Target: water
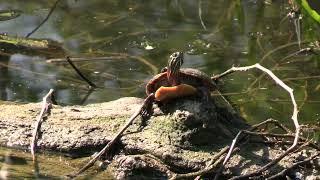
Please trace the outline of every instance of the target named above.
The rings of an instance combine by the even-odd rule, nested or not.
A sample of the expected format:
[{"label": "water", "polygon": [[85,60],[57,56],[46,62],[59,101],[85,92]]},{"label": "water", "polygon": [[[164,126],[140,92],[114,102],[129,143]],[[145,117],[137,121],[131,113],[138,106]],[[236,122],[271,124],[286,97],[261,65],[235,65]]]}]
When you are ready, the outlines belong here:
[{"label": "water", "polygon": [[[319,26],[305,17],[300,22],[301,31],[297,31],[294,20],[287,19],[287,15],[290,10],[287,1],[261,1],[249,0],[243,1],[225,0],[209,1],[211,0],[187,1],[172,0],[164,1],[159,0],[149,1],[118,1],[114,0],[106,1],[80,1],[69,0],[60,2],[50,18],[38,31],[30,36],[34,38],[49,38],[60,42],[70,56],[87,59],[74,62],[99,88],[90,93],[87,84],[80,79],[65,61],[47,63],[50,58],[64,58],[57,54],[52,57],[45,57],[38,54],[15,54],[9,57],[0,57],[0,87],[1,100],[24,102],[38,102],[51,88],[55,89],[57,101],[64,105],[98,103],[112,100],[127,96],[145,97],[144,86],[149,79],[166,65],[168,57],[174,51],[186,51],[184,67],[190,67],[199,69],[210,75],[220,73],[233,66],[240,66],[251,65],[258,62],[270,69],[289,86],[293,88],[299,108],[299,121],[316,126],[319,120],[320,84],[319,55],[308,53],[294,54],[300,50],[298,41],[301,37],[301,48],[307,48],[318,39]],[[266,76],[261,76],[261,72],[255,70],[247,72],[236,73],[223,79],[222,93],[226,95],[244,117],[251,123],[260,122],[271,117],[291,125],[292,106],[289,95]],[[20,16],[14,19],[0,22],[0,32],[7,33],[12,36],[25,36],[37,26],[47,15],[55,1],[46,1],[42,2],[31,0],[27,2],[12,0],[2,0],[0,4],[0,10],[11,9],[17,9],[23,12]],[[106,57],[102,61],[95,57]],[[5,153],[0,153],[3,158]],[[319,44],[314,47],[319,48]]]},{"label": "water", "polygon": [[[75,159],[59,154],[52,154],[47,152],[37,156],[38,164],[34,164],[31,157],[29,152],[25,152],[21,150],[16,150],[1,148],[0,146],[0,179],[62,179],[64,175],[66,175],[74,171],[77,167],[81,166],[85,161],[86,163],[86,158],[79,158]],[[93,168],[88,171],[85,175],[79,176],[78,180],[79,179],[112,179],[109,174],[108,169],[107,171],[103,171]]]}]

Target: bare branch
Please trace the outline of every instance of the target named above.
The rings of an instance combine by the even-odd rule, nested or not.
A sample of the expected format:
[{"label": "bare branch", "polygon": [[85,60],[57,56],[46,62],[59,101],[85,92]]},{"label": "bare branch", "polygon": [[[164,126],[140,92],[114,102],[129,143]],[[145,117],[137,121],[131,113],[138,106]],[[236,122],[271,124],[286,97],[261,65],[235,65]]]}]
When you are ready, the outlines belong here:
[{"label": "bare branch", "polygon": [[[237,71],[246,71],[251,69],[256,68],[264,72],[270,76],[276,83],[289,93],[293,106],[293,111],[292,116],[291,118],[294,124],[295,128],[295,134],[293,143],[284,153],[280,155],[271,162],[267,164],[257,171],[253,173],[243,176],[240,178],[244,178],[256,175],[261,173],[278,162],[279,161],[286,155],[294,151],[298,143],[300,130],[300,126],[298,120],[298,109],[293,92],[293,89],[288,86],[273,73],[273,72],[257,63],[253,65],[249,66],[239,67],[233,67],[217,76],[212,77],[213,80],[216,80],[227,75]],[[220,169],[224,169],[223,168],[226,164],[230,158],[232,152],[235,145],[243,131],[240,131],[237,135],[233,140],[228,153]],[[219,175],[221,171],[218,171],[215,178],[216,180]]]},{"label": "bare branch", "polygon": [[33,136],[30,148],[33,159],[34,162],[36,160],[36,156],[35,155],[38,138],[38,132],[40,131],[41,125],[44,119],[45,121],[50,114],[50,111],[52,107],[53,100],[52,99],[54,90],[52,89],[51,88],[47,95],[43,97],[42,106],[41,112],[40,113],[38,117],[36,122],[35,123],[35,127],[33,132]]},{"label": "bare branch", "polygon": [[152,103],[154,98],[154,94],[150,94],[144,101],[143,105],[129,118],[124,126],[120,130],[112,139],[99,153],[95,154],[91,160],[80,169],[76,172],[67,176],[70,178],[74,178],[81,174],[81,173],[85,171],[92,166],[93,166],[96,161],[112,147],[115,143],[122,135],[125,130],[131,125],[138,115],[142,115],[147,108],[145,108],[151,104],[149,103]]}]

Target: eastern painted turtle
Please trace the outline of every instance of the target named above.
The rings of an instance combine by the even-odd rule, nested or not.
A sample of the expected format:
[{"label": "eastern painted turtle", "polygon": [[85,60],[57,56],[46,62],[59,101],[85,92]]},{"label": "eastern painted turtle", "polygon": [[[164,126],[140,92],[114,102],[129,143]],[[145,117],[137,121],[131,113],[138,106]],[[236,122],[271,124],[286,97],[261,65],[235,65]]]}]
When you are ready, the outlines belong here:
[{"label": "eastern painted turtle", "polygon": [[163,69],[161,73],[156,75],[150,80],[146,86],[146,94],[149,95],[154,93],[156,101],[166,101],[173,98],[187,96],[197,94],[195,93],[200,92],[203,97],[207,99],[209,98],[209,92],[215,90],[216,86],[212,79],[208,75],[203,72],[196,69],[188,68],[181,68],[183,61],[183,52],[176,52],[171,55],[169,59],[167,68]]}]

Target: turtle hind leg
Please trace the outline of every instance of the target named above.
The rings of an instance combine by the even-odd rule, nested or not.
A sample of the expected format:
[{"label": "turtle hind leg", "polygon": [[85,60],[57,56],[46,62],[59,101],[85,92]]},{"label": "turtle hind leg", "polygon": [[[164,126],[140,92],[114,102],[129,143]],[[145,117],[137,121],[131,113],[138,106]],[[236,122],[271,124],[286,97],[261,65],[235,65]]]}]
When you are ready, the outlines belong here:
[{"label": "turtle hind leg", "polygon": [[211,94],[208,88],[204,87],[197,87],[197,91],[198,91],[197,93],[199,97],[201,97],[202,100],[206,102],[210,102],[211,98]]},{"label": "turtle hind leg", "polygon": [[[200,105],[202,110],[205,111],[210,111],[211,108],[209,107],[213,107],[215,106],[212,101],[211,96],[211,94],[208,88],[204,87],[198,87],[197,89],[198,93],[197,91],[198,97],[199,95],[202,101],[201,105]],[[202,126],[204,128],[208,128],[210,124],[209,119],[206,119],[208,120],[201,122],[203,123]],[[216,119],[216,115],[215,113],[215,118],[213,119]]]}]

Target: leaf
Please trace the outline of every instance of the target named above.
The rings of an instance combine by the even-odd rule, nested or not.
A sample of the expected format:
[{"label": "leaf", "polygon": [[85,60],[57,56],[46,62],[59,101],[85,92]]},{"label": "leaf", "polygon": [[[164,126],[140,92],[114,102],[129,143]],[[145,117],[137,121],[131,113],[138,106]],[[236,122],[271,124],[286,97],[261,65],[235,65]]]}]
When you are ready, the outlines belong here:
[{"label": "leaf", "polygon": [[319,23],[320,23],[320,16],[318,12],[316,11],[320,11],[320,9],[315,9],[315,3],[314,5],[315,1],[311,7],[307,0],[301,0],[301,3],[299,0],[298,2],[302,7],[309,15],[311,17]]}]

